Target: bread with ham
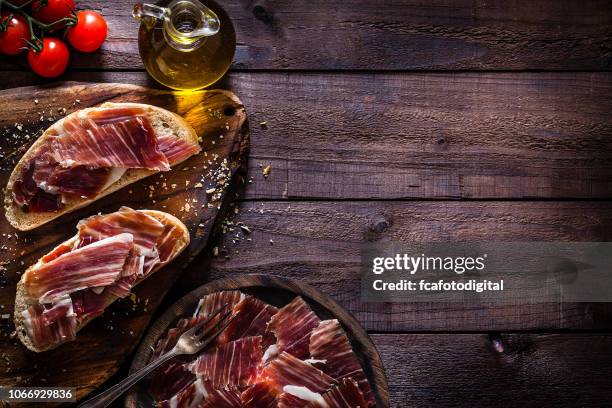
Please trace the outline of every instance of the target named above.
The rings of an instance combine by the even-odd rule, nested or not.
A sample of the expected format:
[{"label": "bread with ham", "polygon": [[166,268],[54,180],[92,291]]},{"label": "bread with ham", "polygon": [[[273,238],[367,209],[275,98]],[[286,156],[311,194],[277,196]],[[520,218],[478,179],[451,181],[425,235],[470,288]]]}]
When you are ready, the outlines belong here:
[{"label": "bread with ham", "polygon": [[196,131],[179,115],[155,106],[133,103],[105,103],[99,107],[89,108],[74,112],[55,123],[43,133],[18,162],[9,179],[5,195],[5,214],[11,225],[22,231],[36,228],[64,214],[85,206],[96,200],[157,172],[166,171],[201,151]]},{"label": "bread with ham", "polygon": [[152,210],[134,210],[123,206],[119,211],[110,214],[93,216],[80,221],[77,226],[78,232],[75,236],[59,245],[26,270],[18,283],[15,304],[14,321],[19,339],[30,350],[40,352],[54,348],[65,342],[74,340],[78,331],[100,314],[117,299],[129,296],[132,288],[173,260],[187,247],[190,241],[189,232],[182,222],[170,214]]}]

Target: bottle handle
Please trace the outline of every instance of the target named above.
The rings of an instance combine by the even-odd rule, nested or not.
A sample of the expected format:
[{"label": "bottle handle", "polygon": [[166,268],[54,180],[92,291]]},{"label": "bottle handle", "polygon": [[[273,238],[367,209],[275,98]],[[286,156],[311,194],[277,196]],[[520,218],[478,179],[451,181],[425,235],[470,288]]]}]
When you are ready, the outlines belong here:
[{"label": "bottle handle", "polygon": [[202,26],[196,30],[186,34],[189,38],[197,37],[211,36],[218,33],[220,29],[220,21],[217,15],[211,10],[209,8],[202,5],[201,7],[202,15]]},{"label": "bottle handle", "polygon": [[[201,15],[201,25],[196,29],[192,31],[176,33],[177,36],[188,39],[192,39],[215,35],[220,31],[220,20],[216,14],[210,9],[199,2],[196,2],[193,6]],[[138,3],[134,5],[132,14],[134,18],[140,21],[145,17],[150,17],[159,20],[170,21],[172,10],[168,8],[160,7],[155,5],[144,3]]]},{"label": "bottle handle", "polygon": [[165,20],[169,19],[171,11],[167,8],[161,7],[155,5],[144,3],[138,3],[134,5],[132,14],[134,18],[140,21],[145,17],[151,17],[155,19],[161,20]]}]

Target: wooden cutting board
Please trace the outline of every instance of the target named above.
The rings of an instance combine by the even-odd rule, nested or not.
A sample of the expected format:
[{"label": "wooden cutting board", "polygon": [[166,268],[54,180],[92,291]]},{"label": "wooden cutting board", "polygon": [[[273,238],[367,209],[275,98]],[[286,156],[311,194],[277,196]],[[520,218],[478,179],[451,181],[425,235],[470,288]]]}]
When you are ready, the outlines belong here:
[{"label": "wooden cutting board", "polygon": [[[3,214],[0,218],[0,316],[0,386],[53,386],[76,387],[79,399],[89,393],[111,376],[137,345],[153,313],[186,264],[202,250],[233,197],[233,189],[243,180],[248,142],[248,126],[245,110],[238,98],[230,92],[218,90],[176,93],[122,84],[96,84],[67,82],[43,87],[23,87],[0,92],[0,185],[4,187],[15,164],[40,133],[55,121],[72,111],[106,102],[142,102],[158,106],[180,114],[195,128],[202,141],[203,152],[165,173],[155,175],[125,188],[79,211],[63,216],[59,220],[28,233],[18,232],[9,225]],[[67,343],[54,350],[42,353],[29,352],[15,336],[12,319],[15,288],[22,272],[53,247],[76,233],[75,225],[79,219],[100,212],[105,213],[114,211],[124,205],[137,209],[154,209],[168,212],[178,217],[189,227],[192,241],[187,250],[170,265],[159,271],[136,288],[133,296],[118,301],[79,333],[76,341]]]}]

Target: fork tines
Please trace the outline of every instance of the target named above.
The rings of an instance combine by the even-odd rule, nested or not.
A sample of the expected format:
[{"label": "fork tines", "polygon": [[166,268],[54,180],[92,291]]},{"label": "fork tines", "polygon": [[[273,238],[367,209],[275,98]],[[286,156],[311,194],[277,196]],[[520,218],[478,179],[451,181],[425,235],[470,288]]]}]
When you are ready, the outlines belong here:
[{"label": "fork tines", "polygon": [[[207,318],[184,333],[181,337],[185,336],[185,337],[189,336],[191,341],[197,344],[198,347],[203,347],[215,340],[225,329],[231,322],[232,318],[227,319],[232,313],[231,309],[222,314],[221,313],[228,305],[224,305],[210,314]],[[221,317],[210,327],[199,333],[200,330],[221,314]],[[210,333],[214,330],[214,333]]]}]

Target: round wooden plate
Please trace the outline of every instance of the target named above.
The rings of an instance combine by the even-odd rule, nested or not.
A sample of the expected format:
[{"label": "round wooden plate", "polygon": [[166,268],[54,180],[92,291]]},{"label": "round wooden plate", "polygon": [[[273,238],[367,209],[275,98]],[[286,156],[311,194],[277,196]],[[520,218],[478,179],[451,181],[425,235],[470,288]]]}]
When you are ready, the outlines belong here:
[{"label": "round wooden plate", "polygon": [[[202,286],[194,290],[179,300],[162,315],[152,326],[141,343],[133,359],[130,374],[142,368],[149,360],[153,349],[159,338],[181,318],[192,314],[200,298],[205,295],[219,291],[230,290],[239,290],[262,300],[277,307],[281,307],[288,303],[296,296],[301,296],[321,319],[338,319],[348,336],[354,351],[359,359],[376,397],[377,407],[389,407],[389,401],[388,386],[382,362],[378,352],[365,331],[351,315],[333,300],[309,285],[299,282],[283,278],[264,275],[240,275],[236,277],[221,279]],[[125,400],[125,407],[130,408],[138,408],[151,407],[153,402],[147,391],[148,381],[146,377],[138,384],[131,389]]]}]

